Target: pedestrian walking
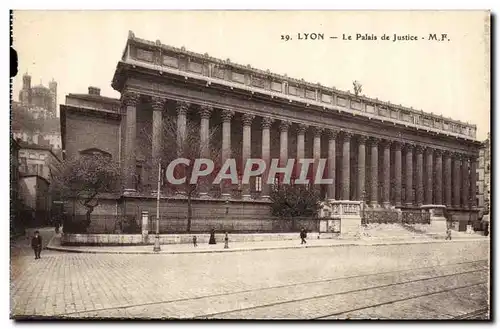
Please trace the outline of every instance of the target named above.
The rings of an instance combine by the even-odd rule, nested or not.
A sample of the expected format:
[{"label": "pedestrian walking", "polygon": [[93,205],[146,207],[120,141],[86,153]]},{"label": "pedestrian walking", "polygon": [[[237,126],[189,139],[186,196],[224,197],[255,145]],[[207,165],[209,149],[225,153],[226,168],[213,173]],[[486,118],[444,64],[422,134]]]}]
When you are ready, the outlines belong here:
[{"label": "pedestrian walking", "polygon": [[210,245],[212,244],[216,244],[215,235],[215,231],[216,230],[212,229],[210,235],[209,243]]},{"label": "pedestrian walking", "polygon": [[305,244],[307,243],[306,239],[307,235],[306,230],[303,228],[302,228],[300,233],[301,243],[301,244]]},{"label": "pedestrian walking", "polygon": [[228,239],[229,241],[228,237],[228,233],[226,231],[225,236],[224,242],[225,241],[224,249],[228,249],[229,248],[228,243]]},{"label": "pedestrian walking", "polygon": [[446,236],[445,240],[451,240],[451,229],[448,225],[446,232]]},{"label": "pedestrian walking", "polygon": [[35,259],[37,259],[41,258],[40,255],[42,247],[42,239],[40,235],[38,230],[35,232],[31,242],[31,245],[34,251],[35,255]]},{"label": "pedestrian walking", "polygon": [[193,243],[194,247],[197,247],[197,237],[195,236],[193,236]]}]

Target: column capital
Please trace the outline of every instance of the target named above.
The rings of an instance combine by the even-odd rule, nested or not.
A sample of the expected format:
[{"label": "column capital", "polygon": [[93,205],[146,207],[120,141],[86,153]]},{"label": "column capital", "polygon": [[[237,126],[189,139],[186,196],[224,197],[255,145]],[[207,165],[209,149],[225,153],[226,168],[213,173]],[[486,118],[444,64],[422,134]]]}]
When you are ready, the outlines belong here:
[{"label": "column capital", "polygon": [[462,153],[458,152],[453,152],[453,158],[457,160],[462,160],[464,156],[463,155]]},{"label": "column capital", "polygon": [[327,133],[329,140],[335,140],[339,135],[339,131],[334,129],[327,129]]},{"label": "column capital", "polygon": [[290,121],[282,120],[280,123],[279,129],[281,133],[282,132],[288,131],[289,127],[290,127],[291,123]]},{"label": "column capital", "polygon": [[222,121],[225,122],[230,122],[232,119],[235,113],[234,111],[230,110],[223,110],[221,114]]},{"label": "column capital", "polygon": [[163,111],[166,101],[166,99],[162,97],[157,97],[153,96],[152,98],[151,96],[151,104],[154,111]]},{"label": "column capital", "polygon": [[246,113],[245,112],[242,116],[242,120],[243,126],[251,126],[252,122],[255,117],[254,115]]},{"label": "column capital", "polygon": [[346,131],[342,131],[342,137],[345,143],[345,141],[350,141],[354,134],[351,132]]},{"label": "column capital", "polygon": [[189,109],[190,105],[191,104],[185,101],[177,101],[176,108],[177,114],[180,115],[186,115]]},{"label": "column capital", "polygon": [[381,140],[380,138],[376,137],[370,136],[368,140],[370,144],[370,145],[374,146],[378,145],[378,144]]},{"label": "column capital", "polygon": [[407,151],[413,151],[415,147],[415,144],[411,143],[405,143],[404,145],[404,149]]},{"label": "column capital", "polygon": [[140,95],[137,93],[128,91],[123,93],[122,94],[122,102],[127,106],[136,106],[139,100]]},{"label": "column capital", "polygon": [[390,148],[392,143],[392,141],[387,139],[382,139],[381,138],[380,143],[384,148]]},{"label": "column capital", "polygon": [[209,119],[211,114],[213,111],[213,107],[208,105],[202,105],[200,108],[200,114],[201,118],[205,119]]},{"label": "column capital", "polygon": [[263,129],[269,129],[274,121],[274,119],[269,117],[262,117],[262,120],[261,125]]},{"label": "column capital", "polygon": [[423,154],[423,153],[426,148],[426,146],[420,145],[416,145],[415,148],[416,154]]},{"label": "column capital", "polygon": [[316,127],[313,127],[314,138],[315,137],[321,137],[321,135],[324,130],[324,128],[315,126]]},{"label": "column capital", "polygon": [[443,150],[439,149],[435,149],[434,152],[437,157],[438,157],[444,154]]},{"label": "column capital", "polygon": [[359,144],[365,144],[369,137],[365,135],[358,135],[357,138]]},{"label": "column capital", "polygon": [[390,142],[392,146],[393,145],[395,150],[397,150],[401,151],[402,147],[402,145],[400,141],[395,140],[391,140]]},{"label": "column capital", "polygon": [[435,150],[434,148],[430,147],[426,147],[425,150],[426,154],[432,156]]},{"label": "column capital", "polygon": [[448,150],[442,150],[443,157],[447,158],[451,158],[452,156],[452,152]]},{"label": "column capital", "polygon": [[301,123],[299,123],[297,128],[298,134],[304,134],[308,127],[308,125]]}]

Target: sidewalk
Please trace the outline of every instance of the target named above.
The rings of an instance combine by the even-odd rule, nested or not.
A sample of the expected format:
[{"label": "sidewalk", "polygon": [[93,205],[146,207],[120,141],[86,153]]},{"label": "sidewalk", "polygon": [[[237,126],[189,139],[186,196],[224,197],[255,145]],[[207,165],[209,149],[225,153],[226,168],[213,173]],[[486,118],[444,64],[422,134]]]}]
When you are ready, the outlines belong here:
[{"label": "sidewalk", "polygon": [[80,253],[129,254],[182,254],[205,253],[235,252],[250,251],[288,249],[311,248],[320,248],[350,246],[366,246],[399,245],[430,243],[449,243],[469,241],[489,241],[488,237],[473,236],[467,237],[458,237],[450,241],[446,241],[442,238],[416,237],[412,239],[405,237],[382,238],[340,239],[308,239],[305,245],[300,245],[300,239],[294,240],[250,242],[229,242],[229,249],[224,249],[224,242],[219,242],[215,245],[199,244],[196,248],[191,244],[171,244],[161,245],[161,252],[153,252],[153,245],[129,246],[61,246],[60,241],[60,235],[57,235],[52,238],[46,249],[58,251]]}]

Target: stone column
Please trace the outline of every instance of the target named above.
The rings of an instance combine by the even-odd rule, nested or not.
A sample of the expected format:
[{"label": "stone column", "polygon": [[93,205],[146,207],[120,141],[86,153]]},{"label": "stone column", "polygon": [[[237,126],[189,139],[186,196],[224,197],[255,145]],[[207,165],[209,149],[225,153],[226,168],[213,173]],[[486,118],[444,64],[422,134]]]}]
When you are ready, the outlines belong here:
[{"label": "stone column", "polygon": [[382,202],[383,200],[383,205],[386,209],[390,207],[390,164],[391,166],[390,157],[390,142],[386,140],[383,143],[383,166],[384,164],[383,173],[383,195]]},{"label": "stone column", "polygon": [[366,155],[365,148],[367,137],[362,135],[358,136],[358,156],[357,169],[358,173],[357,186],[357,196],[358,200],[367,201],[366,198],[365,181],[366,183]]},{"label": "stone column", "polygon": [[462,190],[461,188],[462,194],[462,207],[466,209],[470,208],[469,207],[470,202],[469,197],[469,181],[470,183],[469,170],[468,157],[464,155],[462,157]]},{"label": "stone column", "polygon": [[304,159],[305,153],[304,148],[305,150],[305,132],[308,126],[304,124],[299,124],[297,130],[297,158],[295,166],[296,170],[296,176],[299,177],[300,175],[301,170],[301,166],[299,162],[298,162],[300,159]]},{"label": "stone column", "polygon": [[314,131],[313,152],[313,157],[314,161],[313,172],[313,176],[311,182],[318,192],[320,189],[320,185],[313,184],[315,183],[315,181],[316,177],[320,158],[321,158],[321,134],[323,130],[323,128],[318,127],[314,127]]},{"label": "stone column", "polygon": [[402,159],[401,148],[402,146],[400,142],[393,142],[394,146],[394,167],[395,176],[394,174],[395,180],[395,188],[394,192],[395,202],[396,207],[401,207],[402,203],[402,194],[401,196],[402,188]]},{"label": "stone column", "polygon": [[444,196],[445,204],[448,208],[452,206],[452,163],[451,154],[449,151],[445,151],[443,155],[445,164],[444,171]]},{"label": "stone column", "polygon": [[372,207],[378,207],[378,187],[379,183],[378,178],[378,147],[379,139],[372,137],[370,140],[371,149],[370,154],[371,174],[371,196],[370,203]]},{"label": "stone column", "polygon": [[139,100],[139,94],[131,92],[122,93],[122,100],[126,107],[126,118],[125,122],[126,126],[125,145],[125,176],[124,193],[131,193],[136,192],[136,136],[137,132],[136,111],[137,113],[136,107]]},{"label": "stone column", "polygon": [[329,130],[329,136],[328,134],[329,139],[328,154],[328,168],[329,178],[333,179],[333,184],[328,185],[328,190],[327,192],[329,200],[335,200],[335,196],[336,176],[336,139],[338,135],[338,131],[334,130]]},{"label": "stone column", "polygon": [[414,201],[413,198],[413,151],[414,145],[412,144],[406,144],[406,198],[405,202],[407,206],[413,206]]},{"label": "stone column", "polygon": [[274,119],[267,117],[263,117],[262,120],[262,159],[266,164],[266,170],[262,176],[262,191],[261,196],[265,199],[269,199],[270,193],[270,187],[267,183],[269,171],[270,161],[270,128],[274,120]]},{"label": "stone column", "polygon": [[[280,153],[279,162],[281,167],[286,166],[286,165],[288,158],[288,131],[291,124],[291,122],[287,121],[281,121],[279,126],[280,134]],[[279,174],[280,180],[279,178],[280,185],[283,181],[284,174]]]},{"label": "stone column", "polygon": [[425,203],[428,204],[433,204],[433,181],[434,183],[433,174],[434,170],[433,165],[433,149],[431,148],[427,148],[426,151],[426,173],[427,171],[425,194]]},{"label": "stone column", "polygon": [[[211,158],[210,151],[209,128],[209,122],[212,111],[213,113],[213,109],[211,106],[203,105],[200,109],[200,157],[205,158]],[[201,198],[207,198],[210,187],[211,179],[210,181],[209,175],[205,177],[199,177],[200,190],[199,188]]]},{"label": "stone column", "polygon": [[153,97],[152,100],[153,115],[152,124],[152,172],[150,175],[150,180],[151,190],[153,193],[157,193],[158,187],[158,176],[159,164],[161,160],[161,151],[163,143],[163,112],[166,101],[164,98],[158,97]]},{"label": "stone column", "polygon": [[435,195],[435,199],[434,203],[440,205],[444,204],[443,203],[443,180],[442,173],[443,175],[442,158],[442,151],[438,149],[434,150],[435,156],[435,173],[436,171],[435,179],[435,189],[434,191]]},{"label": "stone column", "polygon": [[[189,109],[190,104],[183,101],[177,102],[176,112],[177,110],[177,151],[178,157],[184,157],[186,151],[185,148],[189,147],[186,143],[186,135],[187,117],[187,113]],[[181,184],[182,185],[177,185],[177,194],[182,196],[186,195],[185,186]],[[176,169],[180,176],[180,177],[184,177],[186,172],[185,167],[179,164]]]},{"label": "stone column", "polygon": [[453,159],[453,207],[455,208],[459,208],[461,203],[460,196],[461,198],[460,192],[462,180],[461,179],[460,164],[461,166],[461,156],[459,153],[455,153]]},{"label": "stone column", "polygon": [[[234,111],[228,110],[223,110],[221,114],[222,122],[223,122],[222,127],[222,139],[221,162],[221,167],[231,156],[231,121],[234,115]],[[231,197],[231,181],[222,181],[221,186],[222,198],[227,199]]]},{"label": "stone column", "polygon": [[477,172],[476,174],[477,166],[477,158],[473,156],[470,159],[470,173],[469,177],[470,181],[470,194],[472,197],[472,205],[470,205],[474,208],[477,207],[475,194],[476,195],[476,178]]},{"label": "stone column", "polygon": [[[242,157],[242,165],[245,169],[246,162],[251,156],[251,125],[254,118],[254,115],[244,113],[242,117],[243,129],[243,134]],[[242,182],[242,198],[245,200],[251,200],[250,188],[250,184]]]},{"label": "stone column", "polygon": [[350,200],[350,142],[352,137],[352,133],[344,132],[343,135],[343,145],[342,168],[342,200]]},{"label": "stone column", "polygon": [[423,177],[423,155],[424,147],[417,145],[415,149],[416,155],[416,204],[420,206],[421,204],[422,206],[424,198]]}]

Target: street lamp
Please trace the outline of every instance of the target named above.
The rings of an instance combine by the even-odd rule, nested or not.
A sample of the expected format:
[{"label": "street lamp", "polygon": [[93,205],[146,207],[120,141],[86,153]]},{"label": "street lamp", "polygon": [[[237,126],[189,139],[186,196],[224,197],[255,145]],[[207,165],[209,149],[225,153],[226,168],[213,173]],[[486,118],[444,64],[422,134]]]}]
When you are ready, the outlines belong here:
[{"label": "street lamp", "polygon": [[153,251],[158,253],[161,249],[160,245],[159,228],[160,207],[160,198],[161,178],[161,163],[162,162],[158,161],[158,172],[157,193],[157,199],[156,220],[156,233],[154,247]]},{"label": "street lamp", "polygon": [[361,194],[361,204],[362,210],[361,208],[362,214],[362,221],[363,225],[366,225],[365,212],[365,196],[366,192],[363,188],[363,190]]}]

